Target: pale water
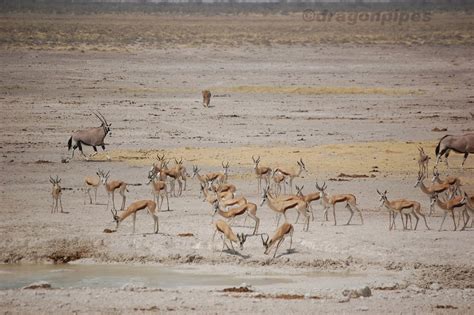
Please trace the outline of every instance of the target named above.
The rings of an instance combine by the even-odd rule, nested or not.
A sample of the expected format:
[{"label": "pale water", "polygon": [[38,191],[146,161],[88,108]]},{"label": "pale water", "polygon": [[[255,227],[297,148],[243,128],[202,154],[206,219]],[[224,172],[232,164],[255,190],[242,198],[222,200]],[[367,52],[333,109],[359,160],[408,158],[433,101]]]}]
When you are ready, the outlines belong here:
[{"label": "pale water", "polygon": [[204,286],[238,286],[243,282],[254,285],[266,285],[278,283],[290,283],[290,279],[276,275],[254,276],[232,276],[201,271],[190,268],[178,268],[162,266],[124,265],[89,265],[71,264],[61,265],[44,265],[32,264],[30,265],[0,265],[0,289],[20,288],[37,281],[47,281],[55,288],[79,288],[83,287],[94,288],[119,288],[127,284],[138,286],[165,288],[174,288]]}]

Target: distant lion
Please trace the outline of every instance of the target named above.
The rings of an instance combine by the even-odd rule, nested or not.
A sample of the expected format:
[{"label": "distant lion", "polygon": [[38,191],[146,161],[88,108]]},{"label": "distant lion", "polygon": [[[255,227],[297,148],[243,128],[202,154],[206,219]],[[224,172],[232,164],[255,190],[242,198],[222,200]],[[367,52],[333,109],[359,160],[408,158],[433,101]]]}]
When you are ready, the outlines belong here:
[{"label": "distant lion", "polygon": [[203,101],[203,106],[205,107],[209,107],[211,96],[211,92],[208,90],[204,90],[202,91]]}]

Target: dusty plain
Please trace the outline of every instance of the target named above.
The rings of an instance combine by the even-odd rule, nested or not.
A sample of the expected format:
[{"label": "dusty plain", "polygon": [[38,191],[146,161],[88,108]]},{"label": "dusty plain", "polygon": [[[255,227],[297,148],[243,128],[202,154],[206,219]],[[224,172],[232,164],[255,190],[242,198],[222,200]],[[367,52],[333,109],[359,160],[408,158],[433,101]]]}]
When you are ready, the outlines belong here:
[{"label": "dusty plain", "polygon": [[[442,135],[474,132],[472,20],[458,13],[442,13],[430,23],[388,28],[367,23],[357,28],[344,25],[304,23],[300,16],[166,17],[143,15],[64,16],[52,15],[6,14],[0,20],[0,128],[1,180],[0,261],[7,264],[30,263],[135,264],[191,267],[202,273],[244,276],[252,286],[252,278],[267,274],[284,278],[290,282],[250,287],[253,292],[227,293],[220,286],[167,289],[129,286],[115,289],[61,288],[30,290],[0,290],[0,310],[4,313],[206,313],[273,313],[283,310],[289,313],[472,313],[474,294],[474,267],[473,228],[455,232],[449,217],[439,232],[443,212],[439,209],[428,219],[429,231],[421,221],[417,230],[403,231],[398,217],[396,230],[388,232],[388,213],[381,208],[376,189],[388,191],[389,199],[404,198],[421,201],[425,215],[429,210],[428,198],[416,187],[418,145],[422,145],[434,161],[434,148]],[[160,232],[152,235],[152,220],[144,212],[137,215],[137,233],[133,235],[130,218],[123,222],[116,233],[104,233],[104,229],[115,229],[110,212],[105,210],[107,199],[103,186],[99,189],[97,205],[84,204],[83,178],[101,168],[110,171],[112,176],[141,186],[130,186],[127,201],[152,198],[145,177],[159,152],[170,158],[182,158],[190,174],[195,164],[204,172],[222,170],[221,161],[231,163],[229,181],[238,187],[237,193],[259,205],[260,232],[272,233],[276,229],[273,211],[261,205],[251,155],[260,155],[263,165],[294,167],[301,157],[308,171],[294,181],[308,192],[315,191],[315,182],[326,182],[330,193],[354,193],[363,212],[364,226],[355,215],[351,225],[343,225],[348,217],[344,207],[337,208],[338,226],[323,220],[320,203],[313,203],[315,219],[306,233],[301,222],[295,225],[292,252],[285,241],[274,259],[264,254],[260,238],[250,237],[238,255],[228,251],[212,250],[211,206],[201,200],[197,179],[188,178],[182,197],[170,199],[171,211],[159,212]],[[72,131],[99,124],[89,110],[100,110],[112,125],[112,135],[106,139],[110,162],[102,152],[87,161],[78,155],[67,164],[67,141]],[[462,171],[460,155],[451,154],[449,170],[440,164],[441,175],[460,176],[466,193],[474,193],[474,157],[469,157]],[[51,214],[50,175],[62,177],[64,214]],[[344,289],[370,287],[372,297],[347,299],[342,293]],[[200,90],[207,88],[214,94],[210,108],[202,108]],[[240,219],[233,229],[250,234],[251,227]],[[162,26],[150,34],[139,31],[148,24]],[[325,280],[324,274],[334,275],[335,282]],[[107,33],[89,40],[100,29]],[[289,211],[290,222],[294,222],[296,213]]]}]

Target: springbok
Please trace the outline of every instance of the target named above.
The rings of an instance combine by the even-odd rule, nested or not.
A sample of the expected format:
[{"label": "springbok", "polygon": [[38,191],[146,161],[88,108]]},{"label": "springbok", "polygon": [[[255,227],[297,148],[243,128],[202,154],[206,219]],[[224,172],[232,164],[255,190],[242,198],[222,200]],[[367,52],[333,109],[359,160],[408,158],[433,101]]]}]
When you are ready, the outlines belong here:
[{"label": "springbok", "polygon": [[470,153],[474,153],[474,133],[470,133],[466,134],[457,136],[449,135],[444,136],[439,142],[435,150],[436,158],[436,166],[444,154],[446,164],[449,168],[448,161],[448,157],[451,150],[455,151],[453,152],[464,154],[464,158],[461,167],[463,168],[465,162],[469,154]]},{"label": "springbok", "polygon": [[124,210],[125,206],[126,199],[125,192],[126,190],[128,192],[127,188],[127,184],[123,181],[119,180],[115,180],[109,181],[110,171],[106,172],[108,173],[102,173],[101,176],[101,181],[105,188],[108,194],[108,199],[106,209],[107,210],[109,206],[110,199],[112,199],[112,209],[115,210],[114,194],[117,189],[119,193],[122,197],[122,204],[120,210]]},{"label": "springbok", "polygon": [[224,173],[218,173],[217,180],[218,183],[221,184],[225,184],[227,182],[228,176],[229,167],[230,167],[229,163],[228,161],[225,165],[223,161],[222,162],[222,166],[224,169]]},{"label": "springbok", "polygon": [[156,203],[151,200],[139,200],[141,201],[136,201],[129,205],[127,209],[119,214],[117,214],[117,210],[111,209],[112,214],[114,219],[116,223],[116,231],[118,228],[119,224],[129,216],[133,214],[133,234],[135,231],[136,213],[141,210],[146,209],[152,217],[154,221],[154,234],[158,233],[159,229],[159,222],[156,209]]},{"label": "springbok", "polygon": [[235,193],[237,189],[235,185],[227,183],[223,184],[213,185],[210,186],[211,190],[217,193],[220,192],[227,192]]},{"label": "springbok", "polygon": [[[74,153],[76,148],[78,148],[83,156],[86,156],[83,152],[82,145],[92,146],[95,151],[93,155],[97,154],[97,146],[101,146],[105,152],[105,147],[104,140],[107,134],[110,133],[110,128],[111,124],[108,123],[105,118],[100,112],[96,113],[92,112],[100,121],[102,126],[90,128],[73,132],[71,136],[68,141],[68,151],[73,149],[71,159],[74,157]],[[108,155],[107,157],[109,160],[110,158]]]},{"label": "springbok", "polygon": [[[261,240],[262,238],[263,245],[265,248],[265,254],[268,255],[272,247],[276,244],[276,248],[273,257],[274,259],[275,257],[278,249],[281,244],[287,236],[290,236],[290,245],[288,251],[292,250],[291,249],[292,243],[292,238],[294,230],[293,226],[290,224],[285,222],[276,230],[274,234],[270,240],[268,234],[265,233],[261,235]],[[265,234],[266,238],[265,240],[264,236]]]},{"label": "springbok", "polygon": [[211,97],[211,92],[208,90],[203,90],[202,92],[203,102],[203,106],[207,108],[208,108],[210,103]]},{"label": "springbok", "polygon": [[[313,209],[311,204],[312,202],[320,199],[321,195],[321,193],[319,192],[315,192],[304,195],[302,191],[304,187],[305,186],[300,187],[296,185],[297,194],[296,195],[300,197],[306,202],[308,203],[309,209],[311,212],[311,217],[313,222],[314,220],[314,216]],[[297,223],[299,218],[299,214],[298,212],[298,216],[295,222],[296,223]]]},{"label": "springbok", "polygon": [[435,195],[436,195],[442,192],[446,192],[449,188],[451,186],[447,183],[443,184],[432,184],[431,186],[427,187],[424,183],[424,178],[423,174],[419,172],[418,175],[417,181],[414,187],[416,188],[416,187],[420,186],[421,191],[426,194],[430,197],[430,210],[429,214],[431,217],[434,207],[435,199]]},{"label": "springbok", "polygon": [[253,234],[254,236],[258,231],[260,220],[256,215],[257,209],[257,205],[253,203],[248,202],[242,205],[232,208],[231,207],[228,211],[224,211],[220,208],[219,201],[216,200],[214,204],[214,211],[226,219],[230,219],[229,224],[231,226],[234,220],[239,216],[245,214],[254,220],[255,224]]},{"label": "springbok", "polygon": [[461,183],[460,178],[452,176],[448,176],[443,180],[441,180],[439,171],[438,171],[437,167],[434,167],[433,170],[433,174],[432,183],[445,184],[447,183],[448,184],[452,186],[455,185],[461,185]]},{"label": "springbok", "polygon": [[175,168],[178,172],[180,175],[180,179],[183,180],[184,184],[183,189],[185,191],[187,187],[187,177],[189,177],[189,175],[187,172],[186,168],[183,164],[183,158],[182,158],[179,160],[178,161],[175,157]]},{"label": "springbok", "polygon": [[286,214],[286,211],[294,208],[297,212],[301,214],[305,217],[305,221],[303,231],[309,231],[309,220],[310,216],[308,213],[308,204],[302,199],[296,196],[292,198],[285,198],[273,197],[269,191],[269,187],[263,189],[263,192],[261,206],[266,202],[270,209],[274,211],[279,215],[277,225],[277,227],[282,213],[286,222],[288,222]]},{"label": "springbok", "polygon": [[93,176],[86,176],[84,180],[84,188],[85,192],[84,201],[84,205],[86,202],[86,195],[88,195],[89,196],[90,204],[92,204],[92,198],[90,192],[90,190],[94,190],[94,203],[97,204],[97,190],[101,183],[101,177],[103,173],[103,172],[100,168],[96,173],[97,177]]},{"label": "springbok", "polygon": [[[416,219],[415,229],[416,231],[420,215],[424,220],[425,225],[428,230],[430,229],[427,224],[426,217],[421,211],[421,206],[419,202],[403,199],[389,201],[386,195],[388,191],[381,193],[377,188],[377,192],[380,196],[381,206],[385,206],[389,211],[389,230],[395,229],[395,219],[398,213],[400,213],[401,218],[404,231],[407,229],[408,217],[412,213]],[[407,216],[405,222],[403,220],[403,215]]]},{"label": "springbok", "polygon": [[223,241],[223,246],[221,252],[223,251],[225,246],[226,248],[230,250],[230,249],[226,243],[227,238],[230,242],[231,247],[233,252],[236,253],[232,243],[234,242],[238,244],[239,244],[240,250],[243,250],[243,244],[245,243],[247,236],[242,233],[237,235],[233,232],[231,228],[225,221],[221,220],[217,220],[215,224],[215,231],[213,235],[212,240],[213,248],[214,246],[214,241],[215,237],[218,232],[224,234],[222,235]]},{"label": "springbok", "polygon": [[200,183],[202,185],[207,188],[210,184],[212,181],[205,175],[201,175],[199,174],[200,170],[196,165],[193,165],[193,173],[192,178],[196,177]]},{"label": "springbok", "polygon": [[[166,198],[167,204],[167,211],[170,211],[169,205],[169,201],[166,182],[158,180],[157,179],[157,174],[155,170],[151,170],[148,175],[149,182],[148,183],[152,188],[152,193],[156,202],[158,206],[158,210],[161,210],[161,208],[164,198]],[[160,199],[161,197],[161,201],[160,203]]]},{"label": "springbok", "polygon": [[299,168],[297,172],[293,169],[286,169],[278,168],[274,171],[281,173],[289,178],[289,182],[288,183],[290,187],[290,193],[292,193],[293,189],[293,182],[294,178],[299,177],[303,171],[307,172],[305,165],[301,157],[300,159],[297,163]]},{"label": "springbok", "polygon": [[282,173],[278,172],[276,170],[272,172],[272,176],[271,177],[273,182],[272,185],[273,187],[272,192],[277,196],[281,194],[281,186],[283,182],[284,194],[286,194],[286,186],[284,180],[285,182],[286,177]]},{"label": "springbok", "polygon": [[428,177],[428,166],[430,158],[424,151],[425,150],[421,147],[418,147],[419,153],[419,157],[417,161],[418,163],[419,168],[419,172],[423,172],[421,173],[426,177]]},{"label": "springbok", "polygon": [[467,193],[464,192],[466,199],[465,210],[467,210],[463,212],[463,220],[464,218],[464,214],[465,212],[467,216],[467,220],[465,220],[465,224],[462,230],[464,230],[464,229],[469,221],[470,219],[471,221],[471,229],[474,222],[474,196],[468,196]]},{"label": "springbok", "polygon": [[61,180],[57,175],[55,180],[50,175],[50,181],[53,186],[52,189],[52,198],[53,200],[51,212],[52,213],[58,212],[60,205],[61,211],[61,213],[63,213],[63,209],[61,197],[62,193],[62,189],[59,184]]},{"label": "springbok", "polygon": [[[155,164],[152,168],[158,175],[159,180],[166,181],[168,177],[170,178],[169,183],[170,188],[169,192],[172,197],[177,197],[182,195],[183,187],[181,180],[182,174],[180,169],[174,168],[169,169],[167,166],[168,162],[164,162],[159,165]],[[178,193],[176,193],[176,184],[175,186],[176,180],[178,183]]]},{"label": "springbok", "polygon": [[361,224],[365,224],[364,223],[361,211],[356,204],[356,197],[352,194],[340,194],[329,196],[325,191],[327,187],[324,182],[321,188],[316,182],[316,188],[320,191],[321,195],[321,203],[324,208],[324,216],[327,221],[327,211],[331,205],[333,209],[334,225],[337,225],[335,211],[335,205],[338,203],[346,202],[346,208],[351,212],[350,217],[346,224],[349,225],[354,214],[354,209],[358,211],[361,220]]},{"label": "springbok", "polygon": [[262,179],[265,180],[265,186],[266,188],[269,184],[269,179],[272,174],[272,169],[268,167],[263,166],[259,166],[260,161],[260,157],[259,155],[256,159],[253,155],[252,159],[254,163],[254,169],[257,176],[258,184],[258,192],[259,194],[262,188]]},{"label": "springbok", "polygon": [[[439,231],[441,231],[443,225],[445,220],[448,213],[448,212],[452,214],[451,215],[453,220],[454,228],[454,232],[457,228],[454,216],[454,210],[460,208],[464,207],[466,203],[466,195],[459,196],[455,196],[445,202],[444,202],[440,200],[438,195],[436,193],[435,198],[435,200],[438,207],[445,211],[442,222],[440,226]],[[467,223],[465,222],[463,229]],[[463,210],[461,210],[462,214]]]}]

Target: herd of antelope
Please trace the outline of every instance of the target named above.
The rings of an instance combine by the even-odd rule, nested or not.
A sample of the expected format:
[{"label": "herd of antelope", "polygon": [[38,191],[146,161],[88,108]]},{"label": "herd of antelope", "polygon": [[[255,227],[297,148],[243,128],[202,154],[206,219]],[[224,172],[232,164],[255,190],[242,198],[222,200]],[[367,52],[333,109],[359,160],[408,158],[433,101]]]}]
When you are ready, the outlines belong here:
[{"label": "herd of antelope", "polygon": [[[148,184],[151,189],[153,200],[142,200],[134,201],[125,209],[127,187],[135,184],[116,179],[109,179],[110,173],[99,169],[94,176],[87,176],[84,180],[84,204],[88,200],[92,204],[91,189],[94,193],[94,202],[97,203],[97,190],[102,184],[108,195],[106,210],[110,208],[117,230],[120,223],[129,216],[133,216],[133,233],[135,233],[136,212],[146,209],[153,219],[155,234],[159,231],[158,213],[166,199],[166,209],[170,210],[169,197],[180,197],[187,188],[187,179],[191,178],[199,181],[200,191],[199,196],[209,204],[212,213],[211,218],[215,230],[212,241],[219,232],[223,241],[223,247],[235,252],[233,242],[242,249],[247,237],[260,236],[267,255],[275,245],[274,258],[283,239],[289,236],[292,241],[294,226],[288,222],[287,212],[293,209],[297,212],[296,224],[301,216],[304,220],[303,231],[309,231],[310,221],[314,221],[312,202],[319,201],[322,207],[324,220],[328,221],[328,210],[332,208],[332,216],[337,226],[336,209],[337,204],[345,205],[350,215],[346,225],[350,224],[355,212],[359,215],[361,224],[365,223],[354,194],[330,194],[326,191],[327,185],[316,183],[314,192],[307,194],[302,193],[303,187],[295,186],[296,193],[293,193],[293,182],[304,172],[308,172],[302,159],[297,160],[295,168],[272,167],[260,165],[260,156],[252,156],[253,168],[257,181],[257,193],[262,195],[260,205],[248,201],[246,197],[236,195],[237,187],[228,182],[230,162],[222,162],[223,172],[202,173],[198,166],[193,165],[192,175],[188,173],[182,159],[174,158],[174,166],[168,165],[173,159],[167,159],[164,154],[157,154],[157,162],[153,164],[147,175]],[[436,204],[445,213],[439,230],[441,230],[447,214],[451,215],[455,231],[463,219],[461,231],[465,229],[470,221],[472,226],[474,210],[474,198],[461,189],[461,180],[456,177],[441,178],[437,166],[443,155],[446,163],[450,150],[464,154],[463,166],[468,154],[474,152],[474,134],[468,134],[459,137],[447,136],[441,139],[436,149],[436,162],[431,183],[425,184],[429,171],[428,165],[430,158],[420,147],[418,160],[419,170],[415,187],[420,187],[421,191],[430,198],[430,216]],[[408,220],[412,229],[412,215],[416,220],[414,228],[416,231],[419,219],[423,218],[426,229],[430,229],[419,202],[405,199],[400,199],[389,201],[386,190],[382,192],[377,190],[381,202],[380,207],[388,209],[389,219],[389,230],[395,229],[395,219],[399,213],[404,230],[408,230]],[[73,133],[68,144],[70,150],[78,148],[83,155],[82,145],[92,146],[97,153],[96,146],[101,146],[105,151],[104,138],[110,131],[110,125],[103,115],[94,113],[101,122],[100,127],[86,129]],[[276,230],[271,238],[267,233],[259,233],[260,219],[257,215],[257,209],[265,204],[276,214]],[[49,178],[53,186],[52,190],[53,204],[51,212],[57,212],[60,205],[62,213],[60,178]],[[233,232],[232,227],[236,219],[245,217],[244,225],[248,217],[254,221],[252,234]],[[122,197],[120,209],[115,208],[115,191]],[[223,218],[213,222],[216,213]],[[282,215],[285,223],[279,225]],[[455,213],[458,213],[458,224],[455,219]]]}]

